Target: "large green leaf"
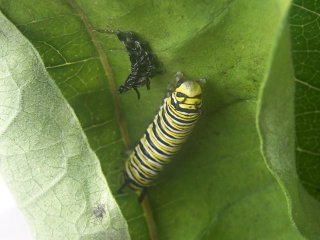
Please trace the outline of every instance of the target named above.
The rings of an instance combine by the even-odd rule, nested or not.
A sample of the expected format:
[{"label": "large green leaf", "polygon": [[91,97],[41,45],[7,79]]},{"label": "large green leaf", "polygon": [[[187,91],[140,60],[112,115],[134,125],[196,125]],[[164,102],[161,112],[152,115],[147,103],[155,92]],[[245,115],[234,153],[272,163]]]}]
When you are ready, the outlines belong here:
[{"label": "large green leaf", "polygon": [[[155,187],[150,190],[149,195],[160,239],[303,239],[289,219],[285,197],[277,182],[267,169],[261,154],[259,138],[256,128],[256,112],[259,107],[257,102],[259,89],[270,70],[271,60],[281,64],[288,61],[287,55],[274,55],[280,33],[286,22],[286,15],[290,4],[289,0],[258,1],[254,0],[222,1],[160,1],[156,2],[136,1],[71,1],[0,0],[1,9],[32,43],[39,52],[49,72],[74,110],[93,149],[98,156],[109,185],[114,192],[119,187],[121,175],[127,155],[124,142],[128,145],[128,135],[134,146],[155,114],[176,71],[180,71],[193,78],[206,77],[208,82],[205,88],[203,114],[188,142],[164,172]],[[112,29],[133,30],[149,41],[152,48],[162,62],[166,72],[152,80],[151,91],[141,90],[142,99],[138,101],[133,91],[118,97],[114,84],[121,85],[129,72],[129,63],[127,54],[115,36],[95,33],[91,28],[107,28]],[[127,193],[115,196],[129,225],[130,232],[133,239],[148,239],[148,232],[141,208],[134,193]],[[284,81],[292,87],[289,75],[284,75]],[[290,71],[289,64],[284,64],[286,71]],[[288,147],[283,150],[289,152],[293,149]]]},{"label": "large green leaf", "polygon": [[[0,169],[32,227],[37,239],[106,239],[128,239],[128,232],[126,223],[109,189],[104,177],[97,157],[91,149],[74,113],[48,74],[38,54],[32,46],[18,30],[0,13],[0,90],[0,114],[1,118],[0,133]],[[99,206],[104,207],[104,217],[96,220],[93,211]]]},{"label": "large green leaf", "polygon": [[319,155],[319,112],[318,108],[320,96],[319,91],[319,54],[320,49],[319,24],[319,8],[316,1],[295,1],[290,12],[290,21],[292,48],[292,54],[295,73],[294,79],[296,84],[295,101],[293,89],[291,78],[289,49],[287,43],[288,31],[279,47],[279,55],[287,56],[287,64],[275,61],[272,65],[269,78],[266,83],[263,94],[260,118],[260,124],[262,136],[264,143],[263,147],[267,162],[286,192],[294,220],[302,233],[310,239],[319,239],[320,233],[320,197],[319,186],[320,182]]},{"label": "large green leaf", "polygon": [[[320,134],[319,127],[320,121],[319,117],[320,91],[319,71],[320,61],[319,52],[320,54],[320,19],[319,2],[313,0],[307,1],[295,0],[290,11],[290,24],[292,48],[292,55],[296,87],[295,98],[295,133],[296,141],[294,146],[295,158],[291,158],[286,160],[290,168],[283,167],[274,169],[279,175],[281,181],[287,189],[288,196],[292,204],[293,217],[299,228],[304,235],[311,239],[319,239],[320,233],[320,176],[319,162],[320,158],[319,146]],[[281,165],[279,159],[276,165]]]}]

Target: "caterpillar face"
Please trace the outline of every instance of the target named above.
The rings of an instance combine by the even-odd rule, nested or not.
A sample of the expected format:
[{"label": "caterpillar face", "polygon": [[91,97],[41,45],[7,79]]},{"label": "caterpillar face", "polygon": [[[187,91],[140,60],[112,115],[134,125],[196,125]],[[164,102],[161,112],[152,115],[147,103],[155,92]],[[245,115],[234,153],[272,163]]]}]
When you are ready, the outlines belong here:
[{"label": "caterpillar face", "polygon": [[191,110],[198,110],[201,108],[202,104],[202,91],[201,87],[199,83],[195,81],[186,81],[178,85],[178,86],[172,94],[172,97],[174,102],[180,109]]}]

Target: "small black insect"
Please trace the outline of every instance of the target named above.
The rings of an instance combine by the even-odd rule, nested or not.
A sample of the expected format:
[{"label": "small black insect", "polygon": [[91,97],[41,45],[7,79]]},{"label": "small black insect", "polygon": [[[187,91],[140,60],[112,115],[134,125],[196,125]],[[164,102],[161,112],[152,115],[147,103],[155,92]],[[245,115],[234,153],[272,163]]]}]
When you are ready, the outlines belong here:
[{"label": "small black insect", "polygon": [[[135,33],[130,31],[128,32],[116,31],[115,33],[120,41],[124,44],[128,52],[131,64],[131,72],[127,78],[124,84],[119,87],[118,91],[121,93],[128,92],[132,87],[136,92],[139,100],[140,98],[140,94],[137,88],[146,85],[147,89],[150,90],[150,78],[151,78],[158,73],[160,73],[160,63],[156,57],[151,51],[147,43],[143,42],[139,38]],[[109,33],[114,33],[109,30],[97,30],[98,32]]]},{"label": "small black insect", "polygon": [[103,204],[98,204],[93,210],[93,212],[92,212],[95,218],[98,219],[102,219],[106,213],[105,209],[105,205]]}]

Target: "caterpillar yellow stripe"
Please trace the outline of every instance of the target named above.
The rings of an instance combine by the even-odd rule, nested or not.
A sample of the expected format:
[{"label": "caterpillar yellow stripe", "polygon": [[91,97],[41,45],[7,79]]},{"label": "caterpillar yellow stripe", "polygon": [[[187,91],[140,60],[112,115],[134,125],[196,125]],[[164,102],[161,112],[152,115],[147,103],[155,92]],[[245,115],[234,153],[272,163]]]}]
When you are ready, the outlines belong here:
[{"label": "caterpillar yellow stripe", "polygon": [[177,73],[177,84],[175,89],[164,101],[153,121],[148,127],[145,133],[126,161],[124,179],[124,183],[120,189],[127,186],[135,190],[143,190],[151,186],[154,180],[165,165],[170,162],[171,158],[180,148],[185,141],[187,137],[191,132],[201,113],[202,101],[202,89],[199,81],[182,81],[182,73]]}]

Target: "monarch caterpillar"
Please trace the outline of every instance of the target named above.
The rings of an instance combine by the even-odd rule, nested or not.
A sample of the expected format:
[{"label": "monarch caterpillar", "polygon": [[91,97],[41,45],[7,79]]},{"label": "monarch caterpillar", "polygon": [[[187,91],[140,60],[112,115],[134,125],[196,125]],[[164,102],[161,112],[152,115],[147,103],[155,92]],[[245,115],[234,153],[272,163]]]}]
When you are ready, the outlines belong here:
[{"label": "monarch caterpillar", "polygon": [[[137,88],[146,85],[147,89],[150,90],[150,79],[156,74],[160,72],[159,67],[160,65],[157,58],[151,51],[147,43],[140,40],[136,34],[133,31],[125,32],[117,30],[115,33],[119,39],[123,44],[126,48],[130,59],[131,65],[131,72],[128,76],[124,84],[119,87],[118,92],[122,93],[126,92],[133,88],[136,92],[139,100],[140,98],[140,94]],[[97,29],[96,31],[103,33],[114,33],[113,31],[109,30],[105,30]]]},{"label": "monarch caterpillar", "polygon": [[186,138],[191,132],[201,113],[202,99],[202,91],[200,83],[196,81],[182,81],[182,73],[176,73],[177,84],[175,89],[164,101],[153,121],[148,127],[145,133],[130,155],[125,165],[124,182],[118,191],[120,192],[127,186],[134,190],[141,190],[140,200],[141,200],[147,188],[151,186],[157,175],[166,164],[170,162],[170,158],[179,150],[183,142],[185,142]]}]

